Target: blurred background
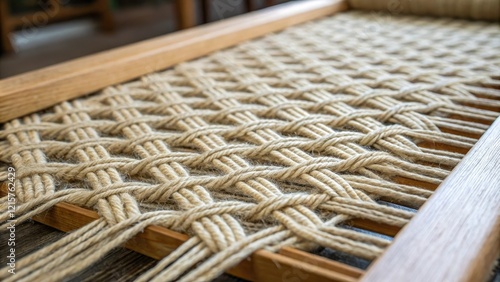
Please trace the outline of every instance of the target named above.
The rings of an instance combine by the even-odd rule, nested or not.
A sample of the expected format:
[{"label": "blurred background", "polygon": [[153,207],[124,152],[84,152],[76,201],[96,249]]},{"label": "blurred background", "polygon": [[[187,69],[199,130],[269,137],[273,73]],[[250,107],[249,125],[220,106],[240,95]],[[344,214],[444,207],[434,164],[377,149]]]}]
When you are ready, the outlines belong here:
[{"label": "blurred background", "polygon": [[0,79],[83,56],[151,38],[166,34],[184,28],[222,19],[285,2],[285,0],[0,0]]}]

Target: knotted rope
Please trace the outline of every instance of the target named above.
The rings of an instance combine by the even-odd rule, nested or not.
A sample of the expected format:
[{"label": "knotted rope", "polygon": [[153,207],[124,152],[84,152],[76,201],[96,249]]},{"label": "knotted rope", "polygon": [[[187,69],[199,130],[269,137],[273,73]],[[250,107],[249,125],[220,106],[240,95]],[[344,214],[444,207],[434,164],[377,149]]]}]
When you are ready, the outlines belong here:
[{"label": "knotted rope", "polygon": [[[192,238],[142,276],[139,281],[156,280],[206,281],[213,278],[259,249],[277,250],[284,246],[311,249],[322,246],[367,259],[376,259],[391,240],[347,226],[349,220],[360,219],[401,227],[411,219],[413,211],[384,203],[389,202],[412,208],[420,207],[459,161],[499,113],[485,108],[500,109],[499,91],[487,86],[497,86],[500,72],[500,30],[498,26],[445,19],[421,19],[413,17],[390,17],[359,12],[351,12],[308,23],[149,75],[135,81],[106,88],[92,96],[62,103],[47,111],[10,121],[0,133],[1,161],[16,168],[17,218],[19,223],[63,201],[98,211],[101,218],[18,262],[19,273],[12,277],[2,270],[0,278],[5,281],[35,281],[50,276],[52,280],[62,280],[91,265],[113,248],[121,245],[148,226],[154,224],[189,234]],[[9,213],[0,214],[4,230]],[[6,211],[7,202],[3,199],[0,205]],[[0,180],[5,180],[7,173],[1,173]]]}]

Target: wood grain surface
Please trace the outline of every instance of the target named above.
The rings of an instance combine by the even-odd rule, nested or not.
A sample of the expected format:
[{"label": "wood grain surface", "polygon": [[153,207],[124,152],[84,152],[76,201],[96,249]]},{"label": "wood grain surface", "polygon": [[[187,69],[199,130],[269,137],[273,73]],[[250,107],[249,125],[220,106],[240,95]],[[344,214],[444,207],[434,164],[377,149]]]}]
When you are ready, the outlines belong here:
[{"label": "wood grain surface", "polygon": [[392,244],[380,258],[373,263],[361,281],[367,282],[403,281],[407,282],[418,281],[435,282],[448,281],[483,281],[487,279],[500,252],[500,118],[496,121],[440,186],[435,193],[423,206],[409,224],[399,232]]}]

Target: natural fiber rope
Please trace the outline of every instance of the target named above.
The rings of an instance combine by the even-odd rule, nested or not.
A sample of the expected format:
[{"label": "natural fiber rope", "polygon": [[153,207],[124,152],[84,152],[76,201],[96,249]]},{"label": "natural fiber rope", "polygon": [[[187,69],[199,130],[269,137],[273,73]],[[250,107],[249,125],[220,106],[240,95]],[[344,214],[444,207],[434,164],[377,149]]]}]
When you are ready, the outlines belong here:
[{"label": "natural fiber rope", "polygon": [[[500,102],[477,97],[500,98],[499,91],[483,85],[497,85],[500,72],[500,29],[494,25],[449,20],[383,16],[358,12],[351,12],[290,28],[283,32],[237,46],[162,72],[149,74],[135,81],[107,88],[95,95],[55,106],[52,110],[11,121],[0,132],[1,161],[16,167],[17,219],[19,223],[61,202],[65,202],[98,210],[101,218],[45,248],[18,261],[18,272],[14,277],[2,270],[0,278],[5,281],[31,281],[43,279],[60,280],[75,274],[92,264],[113,248],[121,245],[149,225],[154,224],[189,234],[192,238],[138,280],[206,281],[215,277],[257,250],[264,248],[275,251],[286,245],[307,249],[321,246],[368,259],[378,257],[391,241],[344,225],[350,219],[362,219],[402,227],[411,219],[413,212],[380,203],[379,199],[414,208],[420,207],[433,192],[413,185],[401,184],[401,179],[436,187],[464,156],[459,153],[419,146],[423,141],[468,150],[499,113],[476,108],[485,105],[499,108]],[[8,212],[0,215],[5,230]],[[7,202],[2,200],[0,207],[6,211]],[[0,181],[8,175],[2,172]]]},{"label": "natural fiber rope", "polygon": [[395,15],[400,14],[408,14],[429,16],[452,17],[467,19],[495,21],[500,21],[500,1],[496,0],[348,0],[349,5],[353,8],[376,11],[381,11]]}]

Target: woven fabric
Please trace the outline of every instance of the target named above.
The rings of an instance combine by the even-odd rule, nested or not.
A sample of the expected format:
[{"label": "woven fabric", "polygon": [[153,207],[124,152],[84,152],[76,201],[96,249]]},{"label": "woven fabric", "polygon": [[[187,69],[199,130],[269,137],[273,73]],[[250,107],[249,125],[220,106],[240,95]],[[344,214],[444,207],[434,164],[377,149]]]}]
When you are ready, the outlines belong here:
[{"label": "woven fabric", "polygon": [[429,16],[452,17],[477,20],[500,21],[500,1],[496,0],[348,0],[349,4],[352,8],[387,12],[394,15],[403,14],[409,14]]},{"label": "woven fabric", "polygon": [[[92,96],[62,103],[49,110],[8,122],[0,133],[1,161],[13,165],[17,171],[16,192],[19,202],[16,219],[21,222],[61,201],[97,210],[100,219],[68,235],[62,240],[18,261],[18,273],[11,278],[2,270],[0,280],[34,281],[50,275],[53,280],[63,279],[95,263],[107,251],[122,244],[152,223],[188,234],[192,238],[139,279],[202,281],[211,279],[260,248],[275,251],[286,245],[309,250],[321,246],[370,260],[378,257],[390,243],[389,238],[348,226],[352,220],[365,220],[402,228],[411,218],[415,211],[384,203],[389,202],[416,209],[421,206],[499,113],[479,108],[498,108],[499,91],[485,86],[499,85],[500,63],[500,30],[498,26],[484,23],[410,17],[390,17],[358,12],[349,12],[301,25],[159,72],[149,74],[135,81],[106,88]],[[2,213],[1,221],[8,220],[8,213]]]}]

